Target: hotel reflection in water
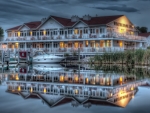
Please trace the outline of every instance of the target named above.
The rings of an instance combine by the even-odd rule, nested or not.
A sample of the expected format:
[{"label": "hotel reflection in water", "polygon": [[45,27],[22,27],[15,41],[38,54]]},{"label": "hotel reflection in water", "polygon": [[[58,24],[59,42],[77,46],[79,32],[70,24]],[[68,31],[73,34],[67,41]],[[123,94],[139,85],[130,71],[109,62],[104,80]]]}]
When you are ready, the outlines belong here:
[{"label": "hotel reflection in water", "polygon": [[32,98],[42,99],[42,101],[51,107],[55,107],[59,105],[62,105],[67,103],[71,103],[72,106],[77,106],[81,105],[88,108],[93,104],[100,105],[108,105],[121,107],[125,107],[134,96],[138,90],[138,86],[145,85],[147,82],[147,80],[138,80],[135,75],[131,76],[122,75],[118,74],[107,73],[107,74],[103,73],[103,71],[96,72],[92,70],[82,70],[78,71],[71,70],[71,69],[66,71],[62,70],[57,71],[52,70],[47,72],[34,70],[31,70],[27,67],[20,67],[22,68],[18,68],[18,71],[14,71],[8,74],[7,79],[8,79],[7,84],[7,92],[9,93],[13,93],[17,94],[21,96],[25,99]]}]

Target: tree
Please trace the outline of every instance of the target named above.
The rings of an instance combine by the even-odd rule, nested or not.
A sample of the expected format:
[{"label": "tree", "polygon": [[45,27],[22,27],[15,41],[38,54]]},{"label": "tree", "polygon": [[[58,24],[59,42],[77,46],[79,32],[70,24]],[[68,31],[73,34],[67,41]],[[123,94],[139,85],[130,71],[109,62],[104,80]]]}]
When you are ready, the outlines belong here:
[{"label": "tree", "polygon": [[0,26],[0,37],[3,37],[4,36],[4,32],[2,28]]},{"label": "tree", "polygon": [[137,29],[142,33],[147,33],[148,29],[147,27],[141,27],[137,26]]}]

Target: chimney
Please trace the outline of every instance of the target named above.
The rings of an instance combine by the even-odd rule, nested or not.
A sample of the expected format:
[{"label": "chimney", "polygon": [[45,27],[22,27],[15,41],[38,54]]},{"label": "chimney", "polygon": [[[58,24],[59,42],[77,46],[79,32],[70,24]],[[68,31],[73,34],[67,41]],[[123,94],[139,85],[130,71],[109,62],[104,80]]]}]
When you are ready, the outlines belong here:
[{"label": "chimney", "polygon": [[91,20],[91,16],[89,15],[84,15],[83,18],[83,20]]},{"label": "chimney", "polygon": [[46,21],[46,18],[42,18],[41,21],[42,23]]},{"label": "chimney", "polygon": [[75,22],[79,21],[79,17],[77,15],[73,15],[71,18],[71,22]]}]

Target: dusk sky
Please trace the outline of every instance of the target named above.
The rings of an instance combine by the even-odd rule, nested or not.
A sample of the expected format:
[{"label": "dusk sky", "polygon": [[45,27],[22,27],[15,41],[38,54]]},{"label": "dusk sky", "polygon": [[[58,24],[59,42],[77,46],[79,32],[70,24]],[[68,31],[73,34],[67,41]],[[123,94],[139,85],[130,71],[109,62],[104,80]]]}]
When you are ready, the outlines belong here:
[{"label": "dusk sky", "polygon": [[10,28],[27,22],[34,21],[38,21],[45,17],[47,17],[50,15],[61,16],[70,18],[73,15],[77,15],[81,17],[86,14],[88,14],[92,16],[96,16],[96,13],[98,16],[113,15],[125,15],[137,26],[144,26],[148,27],[150,32],[150,0],[0,0],[0,26],[4,29]]}]

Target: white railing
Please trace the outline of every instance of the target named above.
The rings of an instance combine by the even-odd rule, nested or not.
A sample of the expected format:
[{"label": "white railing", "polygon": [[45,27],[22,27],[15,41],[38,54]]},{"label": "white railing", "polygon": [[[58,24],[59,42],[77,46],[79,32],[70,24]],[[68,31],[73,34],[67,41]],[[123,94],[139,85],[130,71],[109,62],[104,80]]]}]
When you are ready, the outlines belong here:
[{"label": "white railing", "polygon": [[89,34],[77,34],[65,35],[61,35],[45,36],[34,36],[22,37],[6,38],[5,42],[6,41],[33,41],[37,40],[35,41],[40,40],[38,41],[43,40],[57,40],[72,39],[90,39],[105,38],[119,38],[123,39],[138,40],[146,40],[146,37],[132,35],[128,35],[124,33],[124,34],[119,33],[115,32],[106,32],[108,33],[95,34],[97,33]]},{"label": "white railing", "polygon": [[[27,51],[34,52],[40,50],[45,51],[43,52],[56,53],[78,53],[78,48],[22,48],[16,49],[9,48],[6,50],[5,51],[15,52],[20,51]],[[80,48],[80,53],[96,53],[111,52],[121,52],[125,50],[133,50],[140,49],[137,47],[126,47],[122,48],[118,47],[99,47],[95,48],[89,47],[82,47],[84,48]],[[141,49],[145,49],[144,47],[139,48]]]},{"label": "white railing", "polygon": [[146,37],[139,36],[133,35],[127,35],[126,33],[122,33],[121,35],[121,33],[113,32],[109,33],[109,31],[106,36],[108,37],[119,38],[125,39],[136,40],[146,40]]}]

